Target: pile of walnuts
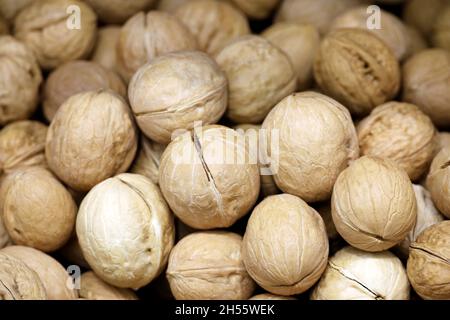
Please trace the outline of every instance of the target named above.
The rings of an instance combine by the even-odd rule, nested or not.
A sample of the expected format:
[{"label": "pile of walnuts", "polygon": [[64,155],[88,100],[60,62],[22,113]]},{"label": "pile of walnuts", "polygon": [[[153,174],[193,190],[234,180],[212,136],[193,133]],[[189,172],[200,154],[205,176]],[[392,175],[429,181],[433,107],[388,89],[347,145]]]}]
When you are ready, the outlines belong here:
[{"label": "pile of walnuts", "polygon": [[341,299],[450,299],[450,185],[450,119],[450,0],[399,0],[393,1],[339,0],[0,0],[0,299]]}]

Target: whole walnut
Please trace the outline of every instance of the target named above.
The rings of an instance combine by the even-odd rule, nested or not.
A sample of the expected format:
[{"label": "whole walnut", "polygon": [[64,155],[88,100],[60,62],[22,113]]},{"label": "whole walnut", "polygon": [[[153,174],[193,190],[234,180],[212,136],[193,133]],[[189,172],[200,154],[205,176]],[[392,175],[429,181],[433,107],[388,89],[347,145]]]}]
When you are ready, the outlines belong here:
[{"label": "whole walnut", "polygon": [[159,183],[166,200],[177,217],[189,226],[198,229],[226,228],[231,226],[239,219],[248,213],[256,201],[260,190],[260,179],[258,161],[252,161],[249,148],[245,141],[245,137],[230,128],[217,126],[207,126],[179,136],[168,145],[161,159],[159,173]]},{"label": "whole walnut", "polygon": [[55,251],[63,246],[69,239],[74,228],[77,209],[76,205],[72,197],[63,184],[58,181],[48,170],[40,167],[30,167],[16,170],[7,176],[1,185],[0,192],[1,206],[0,211],[6,228],[11,238],[15,244],[32,247],[45,252]]},{"label": "whole walnut", "polygon": [[434,46],[445,49],[450,51],[450,2],[437,17],[433,27],[432,42]]},{"label": "whole walnut", "polygon": [[369,31],[358,29],[340,29],[331,32],[322,42],[314,66],[314,76],[319,87],[327,94],[344,104],[354,114],[360,116],[369,113],[372,109],[396,96],[400,86],[400,71],[399,64],[392,52],[383,41]]},{"label": "whole walnut", "polygon": [[111,285],[101,280],[93,271],[89,271],[82,274],[80,278],[80,288],[78,291],[79,297],[89,300],[137,300],[138,298],[135,293],[131,289],[123,288],[118,288]]},{"label": "whole walnut", "polygon": [[414,289],[423,299],[444,300],[450,300],[450,221],[443,221],[432,226],[424,230],[410,247],[410,255],[407,264],[407,271],[410,282]]},{"label": "whole walnut", "polygon": [[105,68],[93,62],[77,60],[69,62],[62,65],[55,69],[48,77],[43,92],[43,111],[46,118],[51,121],[59,108],[67,99],[76,94],[87,91],[103,89],[110,89],[123,97],[126,97],[127,91],[126,87],[121,79],[116,73]]},{"label": "whole walnut", "polygon": [[211,55],[215,55],[233,40],[241,36],[249,34],[251,32],[245,15],[233,6],[225,2],[213,0],[192,0],[187,2],[176,10],[175,15],[188,27],[192,34],[196,36],[200,49]]},{"label": "whole walnut", "polygon": [[259,294],[252,297],[248,300],[297,300],[297,299],[293,297],[289,297],[277,295],[266,293],[262,294]]},{"label": "whole walnut", "polygon": [[413,228],[417,217],[417,208],[415,196],[412,185],[406,172],[398,167],[392,160],[363,156],[354,162],[340,174],[334,186],[332,198],[332,217],[337,230],[342,237],[351,245],[362,250],[373,252],[386,250],[401,242]]},{"label": "whole walnut", "polygon": [[325,34],[328,32],[333,19],[342,13],[351,8],[361,4],[362,0],[283,0],[276,16],[276,21],[285,21],[303,24],[311,24],[318,28],[321,34]]},{"label": "whole walnut", "polygon": [[152,7],[155,4],[156,0],[113,0],[85,0],[95,11],[101,21],[108,23],[115,23],[122,24],[129,18],[135,14],[141,11],[146,11]]},{"label": "whole walnut", "polygon": [[399,258],[388,251],[373,253],[365,252],[349,246],[347,246],[339,251],[328,261],[328,265],[321,279],[318,283],[311,295],[311,300],[409,300],[410,286],[406,272]]},{"label": "whole walnut", "polygon": [[20,260],[24,263],[38,275],[45,289],[49,300],[73,300],[79,297],[75,290],[71,289],[67,284],[70,283],[71,279],[69,275],[61,264],[49,255],[46,254],[40,251],[29,247],[19,246],[10,246],[1,250],[0,253],[14,257]]},{"label": "whole walnut", "polygon": [[47,294],[43,285],[38,275],[22,261],[7,254],[0,253],[0,300],[47,300]]},{"label": "whole walnut", "polygon": [[450,147],[450,132],[439,132],[437,138],[437,145],[435,153],[436,156],[438,152],[444,148],[449,147]]},{"label": "whole walnut", "polygon": [[147,137],[161,144],[168,144],[176,130],[192,129],[196,121],[201,121],[203,125],[216,123],[221,117],[227,108],[227,81],[226,77],[214,60],[204,53],[197,51],[185,51],[166,54],[155,59],[150,63],[139,69],[130,82],[129,91],[130,103],[138,125]]},{"label": "whole walnut", "polygon": [[407,58],[429,47],[426,40],[424,36],[414,27],[405,24],[408,41],[408,53]]},{"label": "whole walnut", "polygon": [[99,29],[96,43],[91,57],[91,61],[95,62],[107,69],[113,71],[118,72],[117,61],[117,51],[116,49],[118,44],[121,28],[120,26],[109,25]]},{"label": "whole walnut", "polygon": [[278,5],[282,1],[278,0],[229,0],[248,16],[254,19],[265,19],[269,17],[272,12]]},{"label": "whole walnut", "polygon": [[295,196],[287,194],[281,194],[268,197],[258,204],[252,213],[247,225],[242,246],[244,264],[251,277],[263,288],[273,294],[289,296],[302,293],[310,288],[320,277],[326,266],[328,255],[328,240],[323,221],[319,214],[301,199]]},{"label": "whole walnut", "polygon": [[275,182],[280,189],[287,193],[293,194],[308,202],[322,201],[330,198],[333,186],[340,172],[346,168],[350,162],[359,157],[359,151],[356,133],[350,114],[346,108],[331,98],[315,92],[304,92],[291,95],[280,102],[269,114],[264,121],[262,128],[269,137],[265,138],[268,142],[266,152],[272,163]]},{"label": "whole walnut", "polygon": [[438,127],[448,127],[450,124],[450,108],[448,102],[450,99],[450,52],[442,49],[426,49],[409,58],[403,66],[403,101],[415,104],[420,107],[422,111],[428,115]]},{"label": "whole walnut", "polygon": [[84,257],[81,248],[79,244],[78,238],[76,235],[75,229],[71,237],[68,241],[58,252],[65,260],[71,263],[79,266],[89,270],[91,268]]},{"label": "whole walnut", "polygon": [[255,284],[247,272],[242,261],[241,236],[230,232],[216,231],[209,232],[199,232],[191,234],[185,237],[176,244],[171,253],[166,274],[172,293],[177,300],[241,300],[250,298],[255,288]]},{"label": "whole walnut", "polygon": [[436,155],[432,162],[429,173],[427,177],[426,184],[427,189],[429,190],[434,203],[438,210],[448,218],[450,218],[450,191],[449,187],[450,179],[450,147],[445,147]]},{"label": "whole walnut", "polygon": [[47,162],[52,171],[66,184],[77,191],[88,191],[98,183],[112,176],[126,171],[133,161],[137,147],[137,134],[130,110],[125,101],[115,93],[103,89],[98,91],[89,91],[72,96],[60,107],[49,128],[45,148]]},{"label": "whole walnut", "polygon": [[320,35],[315,27],[311,25],[303,25],[286,22],[280,22],[273,25],[265,30],[261,35],[286,53],[292,62],[297,78],[297,90],[305,90],[311,86],[313,78],[313,63],[320,44]]},{"label": "whole walnut", "polygon": [[0,36],[0,86],[2,90],[0,97],[0,127],[10,122],[29,118],[34,112],[37,106],[39,97],[39,87],[42,81],[42,77],[40,69],[33,52],[29,49],[21,42],[10,36]]},{"label": "whole walnut", "polygon": [[175,233],[172,215],[158,187],[145,177],[134,174],[121,174],[104,181],[94,187],[87,195],[82,202],[77,216],[76,231],[83,254],[93,271],[103,280],[112,285],[122,288],[129,288],[138,289],[148,284],[159,275],[165,266],[170,252],[173,246]]},{"label": "whole walnut", "polygon": [[394,15],[384,10],[380,10],[380,28],[368,28],[368,21],[373,13],[367,10],[367,5],[362,5],[349,10],[336,17],[331,26],[330,30],[335,30],[345,28],[355,28],[367,30],[380,38],[392,51],[398,60],[401,60],[410,53],[408,51],[409,47],[408,36],[406,28],[402,21]]},{"label": "whole walnut", "polygon": [[450,0],[429,0],[425,1],[421,0],[410,0],[405,2],[403,13],[403,18],[406,23],[415,27],[425,36],[429,35],[432,31],[438,15],[442,12],[446,5],[450,4]]},{"label": "whole walnut", "polygon": [[36,0],[13,0],[15,1],[7,0],[0,0],[0,14],[8,20],[13,20],[16,15],[24,8]]},{"label": "whole walnut", "polygon": [[242,37],[228,45],[216,56],[216,60],[227,76],[229,83],[229,104],[227,112],[227,116],[233,121],[237,123],[260,123],[277,103],[285,97],[295,91],[297,82],[297,78],[291,62],[287,55],[274,45],[267,40],[259,36],[252,35]]},{"label": "whole walnut", "polygon": [[429,192],[423,187],[419,185],[413,185],[414,190],[417,204],[417,219],[415,224],[412,230],[408,233],[406,237],[396,248],[402,257],[408,257],[410,244],[413,243],[422,232],[422,231],[431,226],[444,220],[444,218],[435,207],[432,200]]},{"label": "whole walnut", "polygon": [[430,118],[426,115],[416,106],[408,103],[393,102],[389,102],[375,108],[368,117],[364,118],[358,125],[357,129],[360,149],[362,155],[369,155],[393,160],[403,169],[407,172],[412,181],[419,179],[427,170],[433,158],[434,152],[436,145],[436,130]]},{"label": "whole walnut", "polygon": [[46,167],[45,153],[45,142],[48,129],[46,125],[36,121],[26,120],[14,122],[4,127],[0,132],[0,173],[9,173],[19,168],[24,167],[39,166]]},{"label": "whole walnut", "polygon": [[134,74],[139,68],[152,61],[156,57],[166,53],[187,50],[194,50],[198,47],[196,39],[190,32],[186,26],[175,17],[167,13],[158,11],[151,11],[146,14],[142,12],[137,13],[124,24],[121,30],[116,50],[117,58],[118,70],[121,76],[128,82]]},{"label": "whole walnut", "polygon": [[33,50],[39,63],[43,69],[52,69],[67,61],[85,58],[88,56],[94,45],[97,31],[96,16],[93,10],[83,2],[78,0],[41,0],[34,1],[24,8],[16,17],[14,23],[15,36]]},{"label": "whole walnut", "polygon": [[331,202],[330,201],[326,201],[319,204],[316,208],[317,211],[321,216],[323,220],[325,225],[328,238],[331,241],[337,240],[339,238],[339,234],[337,231],[333,221],[332,218]]},{"label": "whole walnut", "polygon": [[155,184],[159,184],[159,170],[160,162],[161,158],[166,146],[161,144],[156,143],[146,138],[145,136],[141,135],[140,142],[140,150],[138,154],[132,167],[130,172],[142,175],[148,178]]}]

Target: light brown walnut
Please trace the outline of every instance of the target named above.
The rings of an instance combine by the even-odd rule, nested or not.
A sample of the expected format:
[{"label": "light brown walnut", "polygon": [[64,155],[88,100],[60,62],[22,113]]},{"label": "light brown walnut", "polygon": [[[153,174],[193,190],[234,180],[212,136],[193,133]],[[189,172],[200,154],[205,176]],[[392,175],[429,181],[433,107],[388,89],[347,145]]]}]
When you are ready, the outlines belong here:
[{"label": "light brown walnut", "polygon": [[97,14],[100,20],[107,23],[116,23],[121,24],[125,22],[128,18],[141,11],[145,12],[151,8],[158,0],[106,0],[83,0],[87,3],[92,7]]},{"label": "light brown walnut", "polygon": [[427,189],[429,190],[434,203],[439,211],[443,214],[448,218],[450,218],[450,189],[448,186],[450,182],[450,147],[444,147],[435,157],[433,160],[427,177],[426,184]]},{"label": "light brown walnut", "polygon": [[82,274],[80,278],[80,288],[78,291],[79,297],[88,300],[138,300],[137,296],[133,290],[124,288],[118,288],[111,285],[101,280],[93,271],[89,271]]},{"label": "light brown walnut", "polygon": [[96,43],[91,57],[91,61],[95,62],[107,69],[118,73],[117,58],[117,50],[116,50],[119,39],[121,28],[120,26],[112,25],[108,25],[99,29]]},{"label": "light brown walnut", "polygon": [[130,172],[143,175],[150,179],[154,184],[159,184],[159,170],[160,162],[161,158],[166,146],[161,144],[156,143],[148,139],[142,135],[140,139],[140,150],[130,171]]}]

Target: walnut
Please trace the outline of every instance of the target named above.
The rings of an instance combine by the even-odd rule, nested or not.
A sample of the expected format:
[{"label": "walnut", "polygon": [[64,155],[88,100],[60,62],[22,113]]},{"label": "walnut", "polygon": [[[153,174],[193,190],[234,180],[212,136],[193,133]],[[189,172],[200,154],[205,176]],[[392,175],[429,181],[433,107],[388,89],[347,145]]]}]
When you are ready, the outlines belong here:
[{"label": "walnut", "polygon": [[159,144],[152,141],[146,138],[142,134],[140,142],[140,150],[132,167],[131,170],[132,173],[140,174],[150,179],[154,184],[159,184],[159,169],[161,157],[166,147],[165,145]]},{"label": "walnut", "polygon": [[450,218],[450,190],[448,187],[450,180],[450,147],[445,147],[436,155],[432,162],[429,173],[427,177],[426,184],[427,189],[429,190],[434,203],[439,211],[443,214],[448,218]]},{"label": "walnut", "polygon": [[100,20],[107,23],[115,23],[122,24],[129,18],[135,14],[141,11],[146,11],[152,7],[155,4],[156,0],[107,0],[109,1],[101,0],[85,0],[95,11],[98,15]]},{"label": "walnut", "polygon": [[89,300],[138,300],[137,295],[130,289],[122,288],[118,288],[111,285],[101,280],[93,271],[89,271],[82,274],[80,278],[80,288],[78,291],[80,297]]},{"label": "walnut", "polygon": [[119,71],[117,65],[117,50],[116,50],[119,39],[121,28],[120,26],[111,25],[99,28],[98,34],[97,41],[95,46],[91,57],[91,61],[95,62],[107,69],[117,72]]}]

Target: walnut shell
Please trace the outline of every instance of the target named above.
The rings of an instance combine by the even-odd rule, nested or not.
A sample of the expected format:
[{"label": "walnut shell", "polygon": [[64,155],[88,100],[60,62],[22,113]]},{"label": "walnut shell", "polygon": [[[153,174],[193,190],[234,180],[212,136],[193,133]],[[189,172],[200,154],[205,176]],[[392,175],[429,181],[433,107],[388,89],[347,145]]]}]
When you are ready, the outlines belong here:
[{"label": "walnut shell", "polygon": [[186,50],[193,50],[197,49],[197,41],[184,24],[179,21],[176,17],[164,12],[155,11],[151,11],[146,14],[142,12],[137,13],[124,24],[121,30],[116,50],[117,58],[118,70],[121,76],[128,82],[138,69],[158,56],[171,52]]},{"label": "walnut shell", "polygon": [[441,150],[435,157],[432,162],[429,173],[427,177],[426,184],[427,189],[429,190],[434,203],[439,211],[443,214],[448,218],[450,218],[450,190],[448,186],[450,182],[450,148],[446,147]]},{"label": "walnut shell", "polygon": [[25,120],[23,121],[18,121],[5,126],[0,132],[0,173],[9,173],[21,167],[38,166],[46,167],[45,152],[45,143],[48,127],[40,122]]},{"label": "walnut shell", "polygon": [[417,204],[417,219],[415,224],[412,230],[408,233],[406,237],[396,248],[402,257],[408,257],[410,244],[414,242],[422,231],[431,226],[444,220],[444,218],[439,212],[436,208],[432,201],[430,193],[423,187],[419,185],[413,185],[414,190]]},{"label": "walnut shell", "polygon": [[428,45],[426,40],[424,36],[414,27],[407,25],[405,25],[408,39],[408,46],[409,46],[407,58],[419,52],[428,48]]},{"label": "walnut shell", "polygon": [[437,146],[435,151],[435,155],[437,155],[438,152],[444,148],[449,147],[450,147],[450,132],[439,132],[437,138]]},{"label": "walnut shell", "polygon": [[[82,1],[74,0],[42,0],[33,2],[22,10],[15,19],[14,24],[15,36],[33,50],[39,63],[43,69],[52,69],[67,61],[85,58],[88,56],[94,45],[97,31],[96,16],[93,10]],[[79,8],[79,16],[73,16],[74,13],[69,10],[70,6],[75,6]],[[70,21],[80,19],[78,28],[74,25],[69,27]]]},{"label": "walnut shell", "polygon": [[428,228],[419,235],[415,242],[410,245],[410,255],[407,264],[407,271],[410,282],[416,292],[424,299],[433,299],[450,300],[450,221],[443,221]]},{"label": "walnut shell", "polygon": [[386,11],[382,10],[380,12],[380,18],[381,28],[379,29],[375,28],[371,29],[367,27],[367,21],[371,14],[367,12],[367,5],[366,5],[353,8],[336,17],[333,22],[330,29],[335,30],[345,28],[355,28],[367,30],[380,38],[392,51],[398,60],[401,60],[410,53],[408,52],[409,46],[407,31],[405,26],[401,20],[394,15]]},{"label": "walnut shell", "polygon": [[82,274],[80,280],[80,288],[78,291],[80,297],[89,300],[138,300],[138,298],[134,292],[130,289],[122,288],[118,288],[111,285],[101,280],[93,271],[89,271]]},{"label": "walnut shell", "polygon": [[297,300],[297,299],[293,297],[289,297],[277,295],[266,293],[262,294],[259,294],[252,297],[248,300]]},{"label": "walnut shell", "polygon": [[255,284],[248,274],[242,261],[241,236],[230,232],[213,231],[215,232],[199,232],[188,235],[178,242],[171,252],[166,274],[172,293],[177,300],[237,300],[248,299],[252,294],[255,288]]},{"label": "walnut shell", "polygon": [[432,42],[435,47],[444,48],[442,49],[450,50],[450,2],[437,17],[435,23],[433,27]]},{"label": "walnut shell", "polygon": [[322,41],[314,66],[314,75],[317,83],[324,92],[344,104],[352,113],[359,116],[369,113],[372,109],[396,96],[400,86],[400,71],[399,64],[392,52],[383,41],[369,31],[358,29],[340,29],[332,32]]},{"label": "walnut shell", "polygon": [[47,295],[45,289],[37,274],[20,260],[9,255],[0,253],[0,300],[47,300]]},{"label": "walnut shell", "polygon": [[111,25],[100,28],[98,32],[97,41],[92,53],[91,60],[109,70],[113,71],[118,72],[117,61],[117,51],[116,49],[118,44],[121,28],[120,26]]},{"label": "walnut shell", "polygon": [[202,52],[194,51],[182,51],[184,52],[170,53],[159,57],[137,71],[130,83],[129,90],[130,103],[138,125],[147,137],[159,143],[168,144],[171,140],[174,131],[181,129],[192,129],[196,121],[201,121],[203,125],[216,123],[221,117],[227,108],[227,79],[214,60]]},{"label": "walnut shell", "polygon": [[115,23],[122,24],[129,18],[135,14],[141,11],[146,11],[152,7],[155,4],[156,0],[133,0],[129,1],[117,0],[85,0],[95,11],[101,21],[108,23]]},{"label": "walnut shell", "polygon": [[208,126],[200,130],[189,132],[177,137],[166,149],[161,159],[159,177],[159,184],[167,202],[178,218],[191,227],[199,229],[208,229],[229,227],[242,217],[247,214],[257,200],[260,188],[260,179],[258,163],[249,160],[249,150],[244,137],[232,129],[221,126]]},{"label": "walnut shell", "polygon": [[140,150],[132,167],[130,172],[133,173],[142,175],[148,178],[155,184],[159,184],[159,170],[160,162],[161,158],[166,146],[161,144],[156,143],[148,139],[142,135],[140,141]]},{"label": "walnut shell", "polygon": [[259,36],[251,35],[242,37],[228,45],[216,56],[216,60],[227,76],[229,83],[229,104],[227,112],[227,116],[233,121],[237,123],[260,123],[277,103],[285,97],[295,91],[297,79],[292,63],[286,54],[267,40]]},{"label": "walnut shell", "polygon": [[159,275],[165,266],[174,242],[175,231],[172,215],[157,186],[148,179],[142,176],[134,174],[121,174],[115,177],[107,179],[94,187],[82,201],[77,218],[76,231],[83,254],[95,273],[103,280],[112,285],[122,288],[130,288],[137,289],[146,285]]},{"label": "walnut shell", "polygon": [[13,0],[15,1],[7,0],[0,0],[0,14],[8,20],[13,20],[16,15],[24,8],[36,0]]},{"label": "walnut shell", "polygon": [[333,221],[332,218],[331,202],[329,201],[325,201],[327,202],[320,203],[316,208],[317,211],[321,216],[323,220],[325,225],[328,238],[331,241],[337,240],[339,238],[339,234],[337,231]]},{"label": "walnut shell", "polygon": [[46,118],[51,121],[59,108],[67,99],[76,94],[87,91],[103,89],[110,89],[125,98],[127,93],[126,87],[120,77],[115,73],[93,62],[80,60],[66,63],[57,68],[49,75],[45,84],[43,98],[43,111]]},{"label": "walnut shell", "polygon": [[347,10],[362,3],[360,0],[284,0],[281,4],[276,17],[276,21],[284,21],[302,24],[311,24],[318,28],[321,34],[325,34],[327,33],[334,18]]},{"label": "walnut shell", "polygon": [[406,272],[399,258],[388,251],[383,252],[371,253],[366,252],[347,246],[339,251],[328,261],[328,265],[321,279],[318,283],[311,295],[311,300],[409,300],[410,287]]},{"label": "walnut shell", "polygon": [[439,127],[446,127],[450,126],[450,108],[448,102],[450,99],[450,52],[440,49],[429,49],[422,51],[408,59],[403,66],[403,101],[412,103],[420,107],[433,121]]},{"label": "walnut shell", "polygon": [[0,36],[0,86],[2,90],[0,97],[0,127],[10,122],[29,118],[34,112],[38,103],[39,87],[42,81],[42,75],[38,64],[32,51],[22,43],[9,36]]},{"label": "walnut shell", "polygon": [[351,245],[362,250],[373,252],[389,249],[403,240],[413,227],[417,217],[417,209],[415,196],[412,185],[406,172],[398,167],[395,163],[390,160],[364,156],[355,161],[345,170],[339,176],[334,186],[332,198],[332,217],[339,234]]},{"label": "walnut shell", "polygon": [[[357,136],[348,110],[343,106],[331,98],[315,92],[295,93],[281,101],[269,114],[265,119],[262,127],[266,134],[274,138],[265,138],[268,142],[267,153],[277,171],[273,171],[275,181],[279,188],[285,192],[296,195],[308,202],[322,201],[330,198],[333,186],[340,172],[346,168],[351,161],[357,158],[359,154]],[[278,132],[278,140],[274,134]]]},{"label": "walnut shell", "polygon": [[284,51],[288,56],[293,64],[294,70],[297,76],[297,90],[305,90],[311,86],[313,78],[313,67],[314,59],[319,48],[320,42],[320,36],[316,28],[311,25],[303,25],[285,22],[281,22],[272,25],[262,33],[262,36]]},{"label": "walnut shell", "polygon": [[46,143],[46,158],[49,166],[59,178],[72,188],[78,191],[88,191],[98,183],[121,172],[125,172],[132,163],[137,147],[137,134],[129,107],[121,97],[111,91],[101,90],[81,93],[71,97],[60,107],[49,128]]},{"label": "walnut shell", "polygon": [[368,117],[364,119],[359,123],[357,128],[360,148],[362,155],[369,155],[393,160],[403,169],[407,172],[411,180],[415,181],[421,177],[427,170],[432,160],[435,147],[436,137],[436,130],[430,118],[422,112],[417,106],[408,103],[390,102],[375,108]]},{"label": "walnut shell", "polygon": [[60,263],[50,256],[38,250],[29,247],[19,246],[9,246],[0,251],[2,253],[16,258],[25,263],[28,267],[36,272],[40,279],[45,289],[49,300],[73,300],[79,297],[75,290],[71,289],[67,284],[70,283],[70,277],[63,266]]},{"label": "walnut shell", "polygon": [[256,206],[248,222],[243,241],[243,257],[245,266],[251,277],[263,288],[271,293],[281,295],[292,295],[302,293],[311,287],[320,277],[326,266],[328,255],[328,240],[323,221],[319,214],[298,197],[287,194],[269,196]]},{"label": "walnut shell", "polygon": [[15,244],[29,246],[45,252],[54,251],[63,246],[68,240],[74,227],[77,209],[76,205],[72,197],[65,187],[46,169],[39,167],[30,167],[16,170],[7,176],[0,187],[1,209],[4,224],[11,238]]},{"label": "walnut shell", "polygon": [[91,268],[84,257],[77,237],[76,234],[75,229],[71,237],[65,245],[64,247],[63,247],[58,251],[64,259],[71,263],[79,266],[89,270]]},{"label": "walnut shell", "polygon": [[255,19],[264,19],[269,17],[272,12],[277,6],[280,2],[280,0],[231,0],[231,2],[244,12],[248,17]]},{"label": "walnut shell", "polygon": [[434,25],[439,14],[447,4],[450,4],[450,0],[429,0],[425,1],[421,0],[409,0],[408,2],[407,0],[403,9],[403,18],[406,23],[415,27],[424,35],[426,36],[432,32]]},{"label": "walnut shell", "polygon": [[188,27],[192,34],[196,36],[200,49],[212,55],[215,55],[233,40],[241,36],[249,34],[250,30],[248,22],[245,16],[241,12],[231,5],[227,3],[213,0],[192,0],[181,6],[176,10],[175,15]]}]

